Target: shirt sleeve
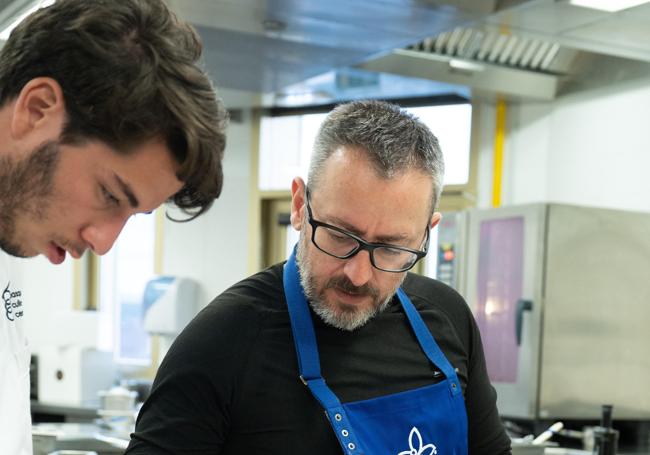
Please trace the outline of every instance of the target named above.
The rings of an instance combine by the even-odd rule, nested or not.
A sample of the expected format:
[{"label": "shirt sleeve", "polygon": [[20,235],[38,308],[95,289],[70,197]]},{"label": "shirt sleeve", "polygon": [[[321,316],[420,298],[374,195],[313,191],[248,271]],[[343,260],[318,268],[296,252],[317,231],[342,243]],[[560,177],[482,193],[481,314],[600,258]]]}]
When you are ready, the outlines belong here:
[{"label": "shirt sleeve", "polygon": [[125,453],[129,455],[144,454],[150,455],[175,454],[218,454],[222,451],[229,432],[232,401],[237,391],[237,379],[242,373],[250,346],[254,341],[258,326],[245,309],[218,305],[208,307],[181,333],[168,352],[156,376],[150,397],[146,401],[137,418],[135,431],[131,436],[131,442]]},{"label": "shirt sleeve", "polygon": [[[127,454],[163,454],[220,453],[214,449],[222,446],[225,433],[227,414],[215,404],[215,397],[211,387],[211,381],[200,371],[186,368],[179,372],[159,375],[160,380],[140,412]],[[219,410],[219,415],[214,411]]]}]

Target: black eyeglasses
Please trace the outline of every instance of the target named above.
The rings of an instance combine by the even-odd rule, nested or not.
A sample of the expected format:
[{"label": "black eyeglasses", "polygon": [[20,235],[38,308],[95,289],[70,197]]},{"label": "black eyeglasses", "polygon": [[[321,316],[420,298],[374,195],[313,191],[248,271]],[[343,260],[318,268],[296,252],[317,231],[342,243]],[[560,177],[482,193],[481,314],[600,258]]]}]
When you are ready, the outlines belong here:
[{"label": "black eyeglasses", "polygon": [[364,249],[369,252],[371,264],[377,269],[388,272],[403,272],[410,269],[422,258],[426,256],[429,244],[429,232],[428,225],[425,231],[425,237],[422,251],[400,246],[380,243],[370,243],[354,234],[335,226],[315,220],[311,212],[309,188],[306,188],[306,204],[308,216],[308,221],[312,228],[311,241],[321,251],[331,256],[341,259],[349,259]]}]

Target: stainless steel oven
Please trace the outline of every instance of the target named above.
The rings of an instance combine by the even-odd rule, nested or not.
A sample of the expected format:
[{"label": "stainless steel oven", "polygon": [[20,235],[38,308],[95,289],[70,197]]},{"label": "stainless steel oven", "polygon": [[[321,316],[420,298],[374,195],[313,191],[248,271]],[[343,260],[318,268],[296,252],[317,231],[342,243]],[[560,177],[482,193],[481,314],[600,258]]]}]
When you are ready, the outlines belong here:
[{"label": "stainless steel oven", "polygon": [[460,216],[453,235],[441,224],[438,245],[439,255],[446,237],[455,239],[454,283],[473,309],[483,338],[489,375],[498,393],[498,408],[504,417],[532,419],[598,419],[603,403],[613,404],[617,419],[650,420],[650,214],[556,204],[532,204],[484,210],[471,210]]}]

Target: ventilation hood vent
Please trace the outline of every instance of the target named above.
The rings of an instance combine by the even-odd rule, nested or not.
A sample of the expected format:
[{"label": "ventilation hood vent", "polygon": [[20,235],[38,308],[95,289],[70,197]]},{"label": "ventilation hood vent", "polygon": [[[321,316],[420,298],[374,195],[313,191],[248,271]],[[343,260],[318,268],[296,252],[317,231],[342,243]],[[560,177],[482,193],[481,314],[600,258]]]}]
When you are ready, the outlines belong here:
[{"label": "ventilation hood vent", "polygon": [[560,50],[559,44],[537,39],[531,39],[510,34],[501,34],[496,31],[490,30],[486,31],[467,28],[457,28],[452,31],[442,33],[436,37],[426,39],[407,49],[486,63],[503,65],[508,67],[535,71],[552,72],[552,65]]},{"label": "ventilation hood vent", "polygon": [[358,65],[362,69],[424,79],[431,79],[453,84],[467,85],[475,90],[497,93],[507,97],[522,99],[551,100],[556,96],[559,77],[567,73],[570,64],[577,52],[563,47],[555,42],[503,33],[492,29],[457,28],[426,39],[404,49],[399,49],[381,57]]}]

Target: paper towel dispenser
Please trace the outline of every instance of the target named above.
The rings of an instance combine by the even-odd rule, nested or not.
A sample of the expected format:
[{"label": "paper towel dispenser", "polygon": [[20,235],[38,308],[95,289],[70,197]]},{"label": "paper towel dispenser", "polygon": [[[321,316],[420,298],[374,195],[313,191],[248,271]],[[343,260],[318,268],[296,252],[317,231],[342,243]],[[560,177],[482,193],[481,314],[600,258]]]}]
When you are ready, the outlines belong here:
[{"label": "paper towel dispenser", "polygon": [[160,276],[150,280],[146,285],[143,297],[144,321],[144,327],[147,332],[156,335],[174,336],[180,333],[181,331],[199,311],[199,284],[195,281],[188,278],[169,276]]}]

